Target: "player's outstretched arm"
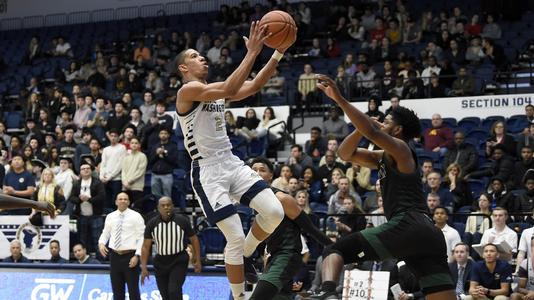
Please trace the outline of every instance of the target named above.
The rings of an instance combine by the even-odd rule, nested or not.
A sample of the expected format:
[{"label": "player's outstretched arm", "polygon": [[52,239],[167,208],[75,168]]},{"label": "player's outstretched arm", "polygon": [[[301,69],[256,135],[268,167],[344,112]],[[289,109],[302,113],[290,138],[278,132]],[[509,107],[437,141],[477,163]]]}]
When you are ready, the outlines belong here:
[{"label": "player's outstretched arm", "polygon": [[[243,85],[235,95],[228,100],[232,101],[237,101],[245,99],[250,96],[255,94],[261,90],[268,81],[273,75],[275,71],[277,66],[283,55],[290,46],[288,48],[275,50],[272,56],[269,60],[267,64],[259,71],[256,77],[252,80],[245,81]],[[296,41],[296,35],[294,39],[290,45],[291,45]]]},{"label": "player's outstretched arm", "polygon": [[181,101],[210,101],[220,99],[225,99],[230,98],[236,95],[251,72],[255,59],[262,50],[264,41],[269,35],[265,26],[259,27],[259,21],[254,21],[251,25],[249,38],[244,37],[247,49],[247,53],[238,67],[225,81],[209,84],[204,84],[199,82],[193,81],[184,85],[178,92],[178,99]]},{"label": "player's outstretched arm", "polygon": [[397,166],[401,172],[409,173],[413,172],[414,166],[414,162],[409,147],[405,142],[390,135],[379,129],[368,116],[349,103],[341,94],[334,80],[333,80],[327,76],[318,74],[317,76],[319,80],[317,87],[338,104],[347,115],[355,127],[368,139],[393,157],[397,163]]},{"label": "player's outstretched arm", "polygon": [[15,197],[4,194],[0,194],[0,209],[7,209],[30,208],[37,210],[47,212],[51,217],[55,217],[55,209],[54,205],[48,202],[38,202],[38,201]]},{"label": "player's outstretched arm", "polygon": [[363,166],[373,169],[377,167],[379,161],[383,154],[383,150],[371,151],[363,148],[359,148],[358,146],[363,136],[359,130],[355,129],[354,131],[345,138],[339,147],[337,153],[340,158],[345,161],[350,162],[356,163]]}]

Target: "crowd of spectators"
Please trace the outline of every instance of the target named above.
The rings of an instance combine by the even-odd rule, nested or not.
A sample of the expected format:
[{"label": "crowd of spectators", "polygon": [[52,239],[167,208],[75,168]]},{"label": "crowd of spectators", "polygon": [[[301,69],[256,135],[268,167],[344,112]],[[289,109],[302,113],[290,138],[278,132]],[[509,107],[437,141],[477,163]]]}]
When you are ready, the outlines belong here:
[{"label": "crowd of spectators", "polygon": [[[223,6],[213,22],[214,28],[228,28],[225,34],[212,35],[204,31],[195,39],[190,32],[161,32],[149,43],[143,38],[136,40],[133,48],[95,45],[90,57],[82,61],[74,61],[58,76],[53,87],[33,77],[13,107],[24,111],[24,133],[9,134],[4,122],[0,122],[1,163],[6,167],[0,169],[4,194],[54,203],[59,213],[77,220],[77,233],[73,249],[76,263],[96,262],[88,253],[95,253],[105,214],[114,209],[114,198],[121,191],[127,191],[133,208],[144,213],[147,199],[151,197],[173,196],[174,169],[189,169],[184,150],[178,150],[172,118],[165,111],[174,105],[181,84],[173,57],[183,49],[193,47],[208,58],[211,67],[210,80],[221,80],[230,74],[244,49],[241,34],[252,20],[258,20],[269,9],[284,9],[293,16],[299,28],[299,41],[292,51],[295,60],[304,52],[310,60],[296,84],[296,103],[313,103],[318,101],[312,58],[343,58],[333,72],[339,85],[357,94],[369,96],[368,115],[378,122],[403,99],[460,95],[472,95],[477,92],[470,70],[482,64],[489,64],[500,70],[506,69],[507,62],[501,47],[494,42],[503,34],[493,14],[466,16],[459,7],[436,14],[427,10],[419,17],[411,14],[403,1],[377,1],[378,5],[358,6],[333,4],[328,19],[328,32],[318,37],[312,21],[314,13],[306,3],[295,5],[270,0],[268,6],[242,4],[239,8]],[[497,243],[508,231],[507,222],[534,222],[532,217],[518,217],[513,214],[533,211],[534,175],[527,172],[533,165],[534,125],[515,136],[506,131],[506,122],[496,121],[491,128],[484,148],[465,142],[465,133],[448,126],[439,114],[435,114],[429,127],[415,143],[419,150],[434,154],[439,159],[421,160],[423,183],[430,211],[446,238],[451,261],[458,259],[457,249],[460,235],[470,245],[482,242]],[[336,154],[338,146],[350,130],[337,108],[331,108],[323,124],[312,128],[309,140],[303,145],[293,144],[289,157],[280,159],[273,185],[295,197],[304,211],[317,216],[317,224],[323,226],[332,239],[363,228],[384,224],[382,199],[375,171],[359,164],[343,162]],[[270,140],[281,140],[284,131],[275,115],[275,109],[268,107],[260,118],[252,108],[243,116],[235,116],[228,110],[225,115],[227,133],[233,139],[240,138],[248,142],[266,137]],[[44,56],[76,57],[73,48],[63,37],[58,37],[51,49],[44,49],[37,38],[31,40],[25,63]],[[284,96],[286,80],[278,71],[261,92],[265,96]],[[470,213],[464,232],[455,232],[448,215],[459,211]],[[24,262],[19,242],[11,244],[11,257],[4,261]],[[485,179],[488,183],[483,192],[473,193],[470,182],[474,179]],[[59,242],[50,242],[51,261],[63,262],[59,256]],[[1,213],[25,215],[38,224],[35,211],[18,210]],[[357,44],[358,53],[342,51],[340,44],[349,41]],[[408,55],[404,48],[423,45],[417,56]],[[525,118],[531,123],[534,117],[534,106],[525,107]],[[151,173],[150,194],[144,193],[146,172]],[[381,103],[386,94],[393,106],[382,112]],[[511,256],[518,252],[517,235],[515,242],[510,236]],[[413,294],[418,288],[403,285],[404,292]],[[365,141],[362,145],[373,151],[378,147]],[[491,256],[484,251],[483,259],[491,261]]]}]

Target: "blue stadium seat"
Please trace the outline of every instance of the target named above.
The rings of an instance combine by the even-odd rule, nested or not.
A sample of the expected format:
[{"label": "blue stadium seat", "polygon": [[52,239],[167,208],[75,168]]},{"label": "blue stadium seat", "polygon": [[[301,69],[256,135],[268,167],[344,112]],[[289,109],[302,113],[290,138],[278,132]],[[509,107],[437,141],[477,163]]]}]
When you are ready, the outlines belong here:
[{"label": "blue stadium seat", "polygon": [[460,236],[465,232],[466,224],[465,222],[454,222],[452,227],[457,230],[460,235]]},{"label": "blue stadium seat", "polygon": [[249,157],[253,157],[264,156],[266,151],[267,138],[263,137],[262,138],[256,139],[251,140],[248,144],[247,151],[247,156]]},{"label": "blue stadium seat", "polygon": [[479,127],[480,123],[481,123],[480,118],[476,117],[468,117],[461,119],[458,123],[458,129],[460,129],[466,134],[470,131]]},{"label": "blue stadium seat", "polygon": [[204,254],[223,254],[226,243],[225,237],[219,229],[215,227],[209,227],[202,230],[199,235],[201,240],[204,247]]},{"label": "blue stadium seat", "polygon": [[457,127],[457,122],[456,118],[446,117],[447,118],[442,118],[443,122],[443,124],[453,129]]},{"label": "blue stadium seat", "polygon": [[6,126],[9,128],[19,128],[21,127],[22,119],[22,113],[23,112],[19,111],[8,112],[6,119]]},{"label": "blue stadium seat", "polygon": [[467,182],[468,184],[474,199],[478,199],[478,198],[482,192],[484,192],[486,188],[486,185],[483,180],[477,179],[468,179]]},{"label": "blue stadium seat", "polygon": [[479,141],[486,141],[488,137],[488,131],[480,129],[476,129],[472,130],[466,134],[466,139],[473,139]]},{"label": "blue stadium seat", "polygon": [[502,116],[489,116],[483,120],[481,126],[482,130],[486,130],[488,133],[491,128],[492,125],[497,121],[505,121],[505,118]]}]

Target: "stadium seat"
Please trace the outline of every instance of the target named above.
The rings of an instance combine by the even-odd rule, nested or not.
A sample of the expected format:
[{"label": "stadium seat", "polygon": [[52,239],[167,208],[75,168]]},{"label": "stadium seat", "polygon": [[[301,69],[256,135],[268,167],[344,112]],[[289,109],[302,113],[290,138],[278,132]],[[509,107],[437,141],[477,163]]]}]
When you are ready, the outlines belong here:
[{"label": "stadium seat", "polygon": [[479,141],[486,141],[488,137],[488,131],[481,129],[476,129],[472,130],[466,134],[466,139],[471,139]]},{"label": "stadium seat", "polygon": [[483,180],[477,179],[468,179],[467,182],[468,184],[474,199],[478,199],[478,198],[482,192],[484,192],[486,188],[486,185]]},{"label": "stadium seat", "polygon": [[442,118],[443,122],[443,124],[447,126],[452,129],[455,129],[457,126],[457,122],[456,118],[445,117],[447,118]]},{"label": "stadium seat", "polygon": [[6,117],[6,126],[9,128],[20,128],[22,124],[22,112],[18,111],[12,111],[14,112],[9,112]]},{"label": "stadium seat", "polygon": [[457,230],[460,235],[460,236],[465,232],[466,224],[465,222],[454,222],[452,227]]},{"label": "stadium seat", "polygon": [[204,250],[203,252],[205,253],[207,259],[214,260],[218,260],[222,257],[226,243],[225,237],[219,229],[215,227],[209,227],[202,230],[199,234]]},{"label": "stadium seat", "polygon": [[493,124],[497,121],[505,121],[505,118],[502,116],[489,116],[483,120],[481,124],[481,128],[482,130],[486,130],[486,132],[489,132]]},{"label": "stadium seat", "polygon": [[462,119],[458,122],[458,129],[460,129],[462,130],[464,134],[466,134],[470,131],[479,127],[481,122],[479,117],[467,117]]}]

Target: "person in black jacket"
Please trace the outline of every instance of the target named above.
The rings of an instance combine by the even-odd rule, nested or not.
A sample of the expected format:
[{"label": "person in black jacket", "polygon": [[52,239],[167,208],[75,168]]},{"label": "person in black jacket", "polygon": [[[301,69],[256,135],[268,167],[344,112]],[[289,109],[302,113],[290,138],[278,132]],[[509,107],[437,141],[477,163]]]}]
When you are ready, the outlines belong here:
[{"label": "person in black jacket", "polygon": [[178,155],[177,145],[169,140],[171,132],[167,127],[161,127],[159,131],[159,136],[160,142],[154,145],[149,152],[149,165],[152,166],[151,189],[154,196],[158,198],[165,197],[172,197],[173,174],[173,170],[177,165]]},{"label": "person in black jacket", "polygon": [[73,211],[72,215],[78,217],[77,226],[79,240],[85,245],[89,246],[90,252],[96,252],[98,245],[98,239],[103,229],[104,221],[102,217],[104,202],[106,198],[105,186],[96,176],[92,176],[92,172],[95,167],[86,160],[82,160],[80,166],[80,179],[74,182],[71,194],[68,200],[73,207]]},{"label": "person in black jacket", "polygon": [[478,153],[475,147],[472,145],[464,142],[465,140],[465,136],[463,132],[459,131],[454,134],[454,146],[445,153],[443,164],[445,168],[446,168],[453,163],[456,163],[460,165],[463,171],[463,175],[467,175],[474,171],[478,168]]},{"label": "person in black jacket", "polygon": [[[524,187],[519,194],[515,197],[514,202],[513,210],[510,210],[511,213],[516,212],[521,212],[528,213],[533,211],[534,207],[534,168],[527,171],[522,180],[523,186]],[[521,217],[515,216],[511,218],[516,222],[527,222],[533,225],[534,219],[530,216]]]},{"label": "person in black jacket", "polygon": [[379,110],[379,106],[381,106],[382,105],[381,100],[377,97],[373,96],[369,98],[368,103],[368,110],[365,114],[369,116],[371,119],[376,120],[379,122],[383,122],[385,118],[385,114]]},{"label": "person in black jacket", "polygon": [[534,169],[534,165],[533,150],[528,146],[524,146],[521,150],[521,161],[516,162],[514,166],[514,175],[513,175],[515,183],[512,189],[519,189],[523,188],[524,180],[525,175],[529,169]]},{"label": "person in black jacket", "polygon": [[149,121],[144,128],[144,134],[143,149],[148,149],[159,142],[159,134],[161,129],[164,128],[168,130],[168,132],[172,132],[173,124],[173,118],[169,115],[165,113],[166,109],[166,104],[163,102],[157,102],[156,107],[156,116],[150,117]]},{"label": "person in black jacket", "polygon": [[445,177],[444,183],[446,187],[448,187],[453,197],[453,202],[452,204],[453,212],[456,212],[460,207],[465,206],[471,205],[473,203],[473,199],[471,191],[468,184],[463,178],[462,174],[462,169],[460,165],[456,163],[452,163],[447,167]]},{"label": "person in black jacket", "polygon": [[514,162],[511,158],[506,155],[505,148],[504,144],[497,144],[492,147],[491,154],[492,162],[490,167],[482,170],[475,171],[463,178],[466,179],[471,178],[494,177],[498,177],[505,183],[508,188],[514,185],[513,177],[514,169]]},{"label": "person in black jacket", "polygon": [[492,209],[499,207],[504,208],[509,211],[514,211],[515,199],[513,193],[509,192],[505,185],[503,180],[497,176],[496,176],[491,179],[490,184],[488,188],[488,193],[491,197],[493,199],[491,205]]}]

